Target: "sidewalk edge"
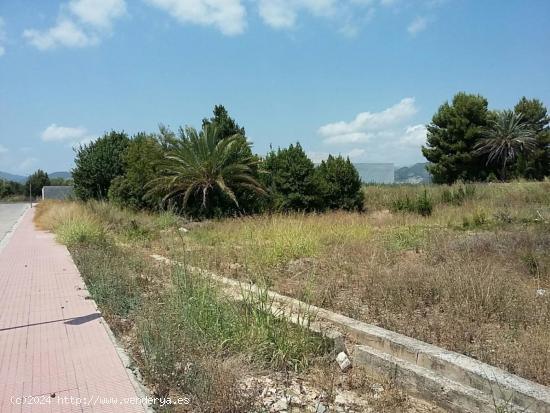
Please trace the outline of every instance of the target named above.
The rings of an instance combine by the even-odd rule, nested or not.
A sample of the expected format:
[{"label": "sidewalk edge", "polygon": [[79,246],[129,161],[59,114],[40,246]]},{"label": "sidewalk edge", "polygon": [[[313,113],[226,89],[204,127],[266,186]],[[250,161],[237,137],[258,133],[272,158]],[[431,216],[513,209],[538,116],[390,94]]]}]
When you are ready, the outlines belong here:
[{"label": "sidewalk edge", "polygon": [[[137,367],[132,368],[132,359],[118,340],[102,315],[101,322],[118,355],[135,390],[138,397],[142,399],[151,398],[152,396],[146,387],[142,382],[139,370],[136,371]],[[155,411],[150,404],[142,405],[146,413],[152,413]]]}]

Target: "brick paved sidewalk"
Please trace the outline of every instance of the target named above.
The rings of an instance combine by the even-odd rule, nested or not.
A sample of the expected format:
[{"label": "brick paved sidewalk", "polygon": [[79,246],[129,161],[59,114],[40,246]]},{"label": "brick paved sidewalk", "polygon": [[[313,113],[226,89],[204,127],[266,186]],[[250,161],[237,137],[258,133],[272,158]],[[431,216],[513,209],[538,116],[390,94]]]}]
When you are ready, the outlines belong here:
[{"label": "brick paved sidewalk", "polygon": [[[0,253],[0,412],[143,412],[145,408],[123,402],[123,398],[137,398],[136,391],[107,331],[93,301],[85,298],[88,294],[83,281],[66,248],[56,243],[52,234],[36,230],[32,221],[34,210],[28,210],[8,243]],[[24,400],[33,404],[17,405],[16,397],[40,396]],[[81,404],[88,401],[93,404],[88,406]]]}]

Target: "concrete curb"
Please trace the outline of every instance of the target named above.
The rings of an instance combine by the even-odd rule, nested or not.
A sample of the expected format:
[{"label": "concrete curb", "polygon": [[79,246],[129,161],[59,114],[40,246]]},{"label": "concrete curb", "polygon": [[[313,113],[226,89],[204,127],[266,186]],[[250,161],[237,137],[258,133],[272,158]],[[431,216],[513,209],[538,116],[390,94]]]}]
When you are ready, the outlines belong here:
[{"label": "concrete curb", "polygon": [[[395,380],[403,389],[411,394],[449,410],[459,412],[493,412],[497,410],[505,412],[533,412],[550,413],[550,388],[509,373],[503,370],[468,357],[376,326],[365,323],[331,311],[310,305],[300,301],[268,290],[268,295],[273,301],[278,312],[294,322],[298,321],[302,326],[304,318],[298,315],[307,313],[314,316],[315,322],[306,325],[313,330],[327,332],[338,341],[339,333],[353,343],[352,352],[356,363],[362,364],[374,374]],[[259,294],[262,290],[255,285],[220,276],[192,266],[186,266],[192,271],[208,277],[226,286],[225,292],[235,298],[246,293]],[[169,264],[182,265],[163,256],[151,255],[153,259]]]},{"label": "concrete curb", "polygon": [[[116,351],[136,392],[137,396],[143,400],[151,399],[152,397],[148,390],[142,382],[141,375],[135,366],[132,369],[132,360],[124,348],[119,342],[106,321],[102,317],[101,322],[107,333]],[[142,405],[146,413],[153,413],[155,411],[151,405],[147,404],[148,405]]]}]

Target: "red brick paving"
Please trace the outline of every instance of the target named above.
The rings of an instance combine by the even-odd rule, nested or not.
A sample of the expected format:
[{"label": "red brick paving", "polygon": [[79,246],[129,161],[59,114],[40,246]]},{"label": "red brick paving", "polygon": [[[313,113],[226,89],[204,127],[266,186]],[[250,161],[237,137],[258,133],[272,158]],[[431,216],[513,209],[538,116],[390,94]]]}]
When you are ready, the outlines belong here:
[{"label": "red brick paving", "polygon": [[[28,210],[8,243],[0,253],[0,412],[144,412],[144,408],[135,404],[137,394],[125,368],[103,324],[104,320],[99,314],[93,301],[85,299],[87,295],[84,283],[66,248],[56,243],[52,234],[36,230],[32,221],[34,210]],[[124,398],[133,398],[133,404],[128,403]]]}]

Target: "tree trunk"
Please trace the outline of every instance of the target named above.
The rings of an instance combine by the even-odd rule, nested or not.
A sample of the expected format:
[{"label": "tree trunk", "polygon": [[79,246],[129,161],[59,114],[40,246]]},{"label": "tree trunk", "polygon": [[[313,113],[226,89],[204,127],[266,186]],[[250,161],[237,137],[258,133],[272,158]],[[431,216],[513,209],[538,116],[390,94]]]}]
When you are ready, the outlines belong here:
[{"label": "tree trunk", "polygon": [[506,173],[507,159],[505,159],[503,163],[503,165],[501,173],[501,178],[503,182],[506,182]]}]

